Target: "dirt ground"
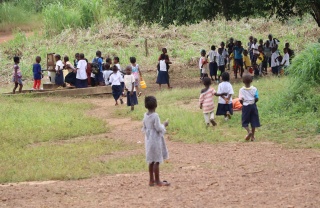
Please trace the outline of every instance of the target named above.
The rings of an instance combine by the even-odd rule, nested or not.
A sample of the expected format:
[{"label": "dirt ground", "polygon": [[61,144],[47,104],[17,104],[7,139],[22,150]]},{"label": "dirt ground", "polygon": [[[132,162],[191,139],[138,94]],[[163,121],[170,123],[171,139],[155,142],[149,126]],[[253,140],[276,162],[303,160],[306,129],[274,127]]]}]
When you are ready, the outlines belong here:
[{"label": "dirt ground", "polygon": [[[170,167],[161,172],[162,179],[171,182],[171,187],[148,187],[148,181],[147,164],[144,172],[132,174],[109,175],[88,179],[72,181],[58,181],[30,182],[15,184],[6,184],[0,185],[0,207],[131,207],[243,207],[320,207],[320,154],[319,150],[299,149],[288,149],[276,144],[263,142],[246,143],[200,144],[185,144],[177,142],[167,141],[170,157],[169,161]],[[112,109],[116,108],[111,98],[95,98],[88,100],[100,107],[94,109],[90,114],[105,119],[112,128],[110,133],[101,135],[131,142],[145,141],[142,132],[136,130],[133,136],[130,129],[141,129],[141,122],[131,120],[127,118],[112,118],[110,113]],[[144,153],[143,143],[136,153]],[[106,155],[104,161],[112,156]],[[130,123],[130,128],[124,127]]]}]

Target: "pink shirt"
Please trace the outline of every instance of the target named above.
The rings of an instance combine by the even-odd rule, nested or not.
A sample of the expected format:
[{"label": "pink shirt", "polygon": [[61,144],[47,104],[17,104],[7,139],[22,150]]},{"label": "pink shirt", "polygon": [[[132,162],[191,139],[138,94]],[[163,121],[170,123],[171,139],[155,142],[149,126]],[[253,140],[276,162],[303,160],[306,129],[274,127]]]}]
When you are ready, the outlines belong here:
[{"label": "pink shirt", "polygon": [[209,88],[206,92],[201,93],[199,100],[199,103],[202,104],[203,113],[208,113],[213,112],[214,108],[214,104],[213,97],[216,92],[213,88]]}]

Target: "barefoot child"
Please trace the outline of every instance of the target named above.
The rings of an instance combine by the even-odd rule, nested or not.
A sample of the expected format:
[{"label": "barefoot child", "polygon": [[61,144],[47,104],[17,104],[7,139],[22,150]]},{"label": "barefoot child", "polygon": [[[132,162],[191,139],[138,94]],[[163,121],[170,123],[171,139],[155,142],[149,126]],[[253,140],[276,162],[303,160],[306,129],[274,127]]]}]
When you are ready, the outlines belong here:
[{"label": "barefoot child", "polygon": [[165,127],[168,126],[168,120],[161,125],[159,115],[155,111],[157,107],[157,101],[155,97],[151,96],[147,96],[145,99],[145,106],[148,110],[148,112],[144,114],[143,125],[143,130],[145,133],[146,160],[149,165],[149,176],[150,174],[149,186],[155,186],[153,185],[162,186],[168,186],[171,184],[166,181],[161,181],[159,174],[159,166],[164,160],[168,159],[168,151],[165,143],[164,136],[166,129]]},{"label": "barefoot child", "polygon": [[216,114],[217,116],[222,115],[224,116],[226,121],[230,119],[231,119],[231,115],[233,115],[232,96],[234,93],[232,86],[229,81],[230,81],[230,77],[228,72],[224,72],[223,74],[222,72],[222,82],[219,84],[218,89],[219,98],[217,110]]},{"label": "barefoot child", "polygon": [[211,83],[211,79],[208,77],[204,77],[203,79],[203,83],[205,87],[205,88],[201,90],[201,94],[199,98],[200,108],[201,109],[203,110],[204,117],[207,129],[209,127],[210,123],[214,126],[216,126],[217,125],[215,121],[214,120],[214,105],[213,96],[220,96],[220,94],[217,94],[214,88],[210,88]]},{"label": "barefoot child", "polygon": [[159,69],[156,83],[159,84],[159,88],[161,91],[161,85],[163,84],[167,84],[168,88],[169,89],[173,88],[170,86],[168,70],[168,63],[167,65],[168,60],[167,60],[165,55],[163,54],[161,54],[159,64]]},{"label": "barefoot child", "polygon": [[138,103],[138,102],[135,85],[135,78],[133,74],[132,73],[132,68],[131,66],[127,66],[126,69],[126,75],[124,76],[124,80],[125,88],[127,91],[127,106],[131,106],[131,111],[135,110],[134,109],[134,105],[137,105]]},{"label": "barefoot child", "polygon": [[36,62],[37,63],[33,64],[33,75],[34,81],[33,90],[40,90],[41,81],[42,77],[41,64],[40,66],[41,58],[42,57],[38,56],[36,58]]},{"label": "barefoot child", "polygon": [[132,73],[135,79],[135,87],[138,92],[139,90],[138,95],[138,97],[140,97],[142,93],[143,92],[139,91],[140,79],[142,75],[141,74],[140,68],[138,64],[136,64],[136,58],[134,57],[130,57],[130,61],[132,69]]},{"label": "barefoot child", "polygon": [[118,68],[116,65],[112,67],[113,74],[110,75],[109,82],[111,83],[112,87],[112,93],[116,103],[114,104],[117,105],[118,105],[118,101],[120,97],[120,100],[121,104],[123,104],[123,101],[121,96],[123,92],[123,87],[122,89],[121,83],[124,82],[121,73],[118,72]]},{"label": "barefoot child", "polygon": [[204,75],[208,73],[208,61],[206,57],[206,52],[203,48],[200,53],[201,53],[201,56],[199,61],[200,75],[200,80],[203,80],[204,76]]},{"label": "barefoot child", "polygon": [[[258,111],[256,104],[256,102],[258,102],[259,97],[257,88],[251,85],[252,80],[252,76],[249,74],[245,74],[243,77],[243,83],[246,85],[240,89],[239,92],[239,98],[242,105],[243,105],[242,110],[242,126],[246,129],[248,134],[245,138],[247,141],[251,139],[251,141],[255,141],[255,129],[260,126],[259,116]],[[252,130],[249,129],[249,123],[251,124],[251,128]]]},{"label": "barefoot child", "polygon": [[16,57],[13,58],[14,62],[13,71],[13,81],[15,84],[14,88],[13,89],[13,94],[15,94],[16,90],[18,87],[19,84],[19,93],[23,92],[22,91],[23,85],[22,78],[22,74],[19,66],[20,60],[20,58],[16,56]]}]

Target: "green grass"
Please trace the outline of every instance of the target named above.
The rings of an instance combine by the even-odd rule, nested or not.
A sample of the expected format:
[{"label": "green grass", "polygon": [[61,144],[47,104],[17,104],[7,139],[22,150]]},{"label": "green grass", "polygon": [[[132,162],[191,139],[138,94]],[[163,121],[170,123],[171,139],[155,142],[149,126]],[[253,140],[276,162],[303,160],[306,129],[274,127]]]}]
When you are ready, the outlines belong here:
[{"label": "green grass", "polygon": [[[170,137],[174,140],[189,143],[202,143],[233,142],[244,141],[244,137],[247,133],[241,126],[241,112],[235,112],[231,120],[226,123],[222,117],[215,118],[219,126],[206,130],[202,112],[198,106],[198,99],[201,88],[194,88],[190,89],[175,89],[171,91],[165,91],[157,93],[158,106],[157,110],[163,122],[167,117],[171,120],[168,128]],[[278,114],[272,110],[274,105],[276,105],[276,101],[285,89],[289,87],[289,81],[287,77],[281,78],[265,78],[253,81],[253,85],[257,87],[259,91],[260,97],[258,104],[259,111],[262,127],[258,129],[256,136],[259,141],[271,141],[293,147],[320,148],[319,136],[320,130],[320,119],[319,112],[293,114],[288,110]],[[142,120],[145,109],[142,102],[136,108],[132,115],[133,119]],[[238,91],[243,83],[233,84],[235,94],[234,98],[238,96]],[[120,110],[116,114],[123,116],[124,111]],[[217,106],[217,97],[214,104]],[[215,84],[214,89],[218,88]]]}]

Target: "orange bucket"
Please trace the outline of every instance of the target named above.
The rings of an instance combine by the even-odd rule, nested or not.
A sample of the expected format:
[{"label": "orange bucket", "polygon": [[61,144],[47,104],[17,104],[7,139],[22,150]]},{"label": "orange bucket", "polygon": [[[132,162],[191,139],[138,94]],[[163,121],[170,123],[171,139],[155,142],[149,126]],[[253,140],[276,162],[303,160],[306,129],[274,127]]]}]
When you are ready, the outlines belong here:
[{"label": "orange bucket", "polygon": [[147,87],[146,83],[141,77],[140,85],[141,89],[146,89]]}]

